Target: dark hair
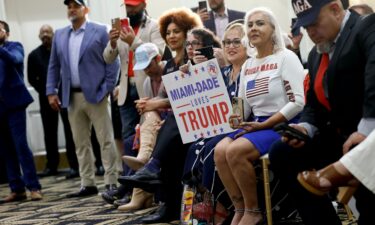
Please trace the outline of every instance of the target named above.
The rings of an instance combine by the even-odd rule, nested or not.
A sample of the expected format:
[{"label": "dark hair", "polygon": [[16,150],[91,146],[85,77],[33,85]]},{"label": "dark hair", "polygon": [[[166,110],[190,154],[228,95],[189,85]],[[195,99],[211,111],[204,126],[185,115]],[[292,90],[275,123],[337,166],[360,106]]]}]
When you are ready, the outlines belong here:
[{"label": "dark hair", "polygon": [[10,31],[8,23],[7,23],[4,21],[0,20],[0,23],[3,24],[4,28],[7,33],[11,32]]},{"label": "dark hair", "polygon": [[190,9],[184,8],[179,8],[177,9],[172,9],[165,12],[160,16],[159,21],[159,29],[162,37],[166,42],[166,37],[167,29],[169,24],[174,23],[178,26],[178,28],[182,30],[186,37],[187,32],[192,29],[196,27],[201,27],[203,26],[199,16],[191,11]]},{"label": "dark hair", "polygon": [[195,28],[188,32],[191,33],[196,38],[200,40],[202,42],[202,46],[212,46],[218,48],[222,48],[221,43],[217,36],[215,36],[213,32],[205,28]]}]

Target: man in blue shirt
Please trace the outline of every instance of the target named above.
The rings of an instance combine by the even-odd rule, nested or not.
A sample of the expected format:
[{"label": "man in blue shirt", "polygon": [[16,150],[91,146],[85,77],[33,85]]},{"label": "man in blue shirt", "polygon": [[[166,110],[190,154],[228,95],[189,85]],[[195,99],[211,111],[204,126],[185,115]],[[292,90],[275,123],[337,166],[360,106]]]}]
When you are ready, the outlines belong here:
[{"label": "man in blue shirt", "polygon": [[[119,70],[119,63],[117,59],[111,64],[106,64],[102,55],[108,41],[107,26],[97,24],[87,20],[88,9],[86,1],[82,0],[65,0],[64,3],[67,7],[68,17],[71,22],[71,25],[56,31],[53,41],[51,55],[48,70],[46,92],[50,104],[53,109],[68,108],[68,115],[72,130],[79,166],[79,170],[81,178],[81,188],[78,192],[70,194],[66,197],[80,197],[97,194],[98,190],[95,183],[95,172],[94,159],[91,148],[90,137],[92,124],[95,129],[101,149],[101,155],[103,166],[105,170],[104,179],[107,189],[115,188],[117,180],[116,157],[118,157],[115,148],[112,124],[110,115],[109,100],[108,96],[113,90],[117,81]],[[60,84],[61,81],[61,102],[57,92]]]}]

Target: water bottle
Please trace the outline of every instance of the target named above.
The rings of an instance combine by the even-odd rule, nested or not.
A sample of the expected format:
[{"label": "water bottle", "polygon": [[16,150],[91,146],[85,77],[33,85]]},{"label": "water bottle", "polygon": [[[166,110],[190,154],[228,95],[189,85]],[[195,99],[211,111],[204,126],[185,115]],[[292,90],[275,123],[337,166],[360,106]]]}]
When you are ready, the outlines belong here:
[{"label": "water bottle", "polygon": [[183,225],[193,225],[193,207],[194,199],[196,191],[195,186],[185,184],[182,196],[181,207],[181,211],[180,224]]}]

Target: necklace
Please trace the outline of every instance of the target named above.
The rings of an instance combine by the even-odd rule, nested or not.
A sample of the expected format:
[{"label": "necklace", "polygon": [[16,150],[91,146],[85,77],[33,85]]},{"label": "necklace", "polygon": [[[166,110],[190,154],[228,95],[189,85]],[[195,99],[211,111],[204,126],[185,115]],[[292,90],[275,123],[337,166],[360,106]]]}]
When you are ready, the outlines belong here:
[{"label": "necklace", "polygon": [[[234,97],[236,95],[238,87],[237,82],[238,82],[239,72],[238,73],[235,73],[235,71],[233,68],[230,74],[230,84],[228,85],[232,85],[234,82],[235,86],[235,90],[231,92],[231,96]],[[235,74],[237,74],[235,79],[233,79],[235,75]]]}]

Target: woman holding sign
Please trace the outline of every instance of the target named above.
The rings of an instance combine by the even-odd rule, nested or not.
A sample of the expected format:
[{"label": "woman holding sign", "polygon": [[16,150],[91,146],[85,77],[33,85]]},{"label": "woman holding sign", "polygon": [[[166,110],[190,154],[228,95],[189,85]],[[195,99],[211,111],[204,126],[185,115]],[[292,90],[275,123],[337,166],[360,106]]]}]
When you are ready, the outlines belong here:
[{"label": "woman holding sign", "polygon": [[[268,152],[269,146],[281,136],[272,130],[273,126],[284,121],[293,121],[302,109],[304,104],[303,83],[304,75],[303,68],[296,55],[285,48],[279,26],[272,12],[264,8],[256,8],[247,13],[245,17],[245,28],[250,47],[254,48],[255,55],[247,60],[242,68],[238,96],[244,99],[244,120],[239,115],[235,114],[230,117],[231,127],[238,130],[230,134],[215,146],[214,158],[218,173],[235,207],[235,214],[231,225],[250,225],[259,224],[263,218],[257,202],[256,177],[253,162]],[[247,122],[250,114],[254,120]]]},{"label": "woman holding sign", "polygon": [[[133,176],[122,177],[118,180],[125,185],[147,189],[147,191],[155,191],[157,185],[161,183],[161,193],[160,200],[165,202],[156,212],[141,219],[143,223],[153,223],[168,222],[174,220],[179,219],[180,213],[182,187],[180,181],[183,167],[183,163],[188,146],[183,144],[180,136],[175,117],[172,112],[169,112],[164,122],[159,131],[151,160],[142,168],[137,171]],[[179,67],[187,62],[187,57],[185,53],[185,44],[188,31],[195,27],[201,27],[202,24],[197,14],[188,9],[182,8],[166,11],[159,19],[160,32],[167,45],[171,50],[176,52],[175,57],[167,61],[162,74],[167,74],[177,71]],[[164,92],[158,97],[150,100],[146,103],[144,108],[139,108],[141,113],[162,108],[170,107],[169,101],[166,93]]]},{"label": "woman holding sign", "polygon": [[[215,212],[215,223],[223,222],[228,214],[226,211],[232,204],[227,195],[221,182],[215,174],[215,167],[213,157],[214,148],[216,144],[224,138],[227,134],[221,134],[211,138],[200,139],[191,145],[185,162],[184,176],[183,178],[186,182],[191,179],[196,178],[201,174],[201,180],[199,180],[203,186],[205,191],[212,193],[215,199],[215,203],[216,207]],[[230,99],[238,95],[241,68],[248,57],[246,53],[246,46],[243,45],[242,40],[246,35],[242,23],[237,22],[229,25],[224,32],[223,42],[223,49],[225,60],[231,64],[221,69]],[[188,36],[188,41],[200,40],[203,38],[197,33],[192,31],[188,33],[195,33],[194,37]],[[199,210],[196,207],[193,212],[198,214]],[[193,29],[197,31],[201,29]],[[205,210],[204,208],[199,211]]]}]

